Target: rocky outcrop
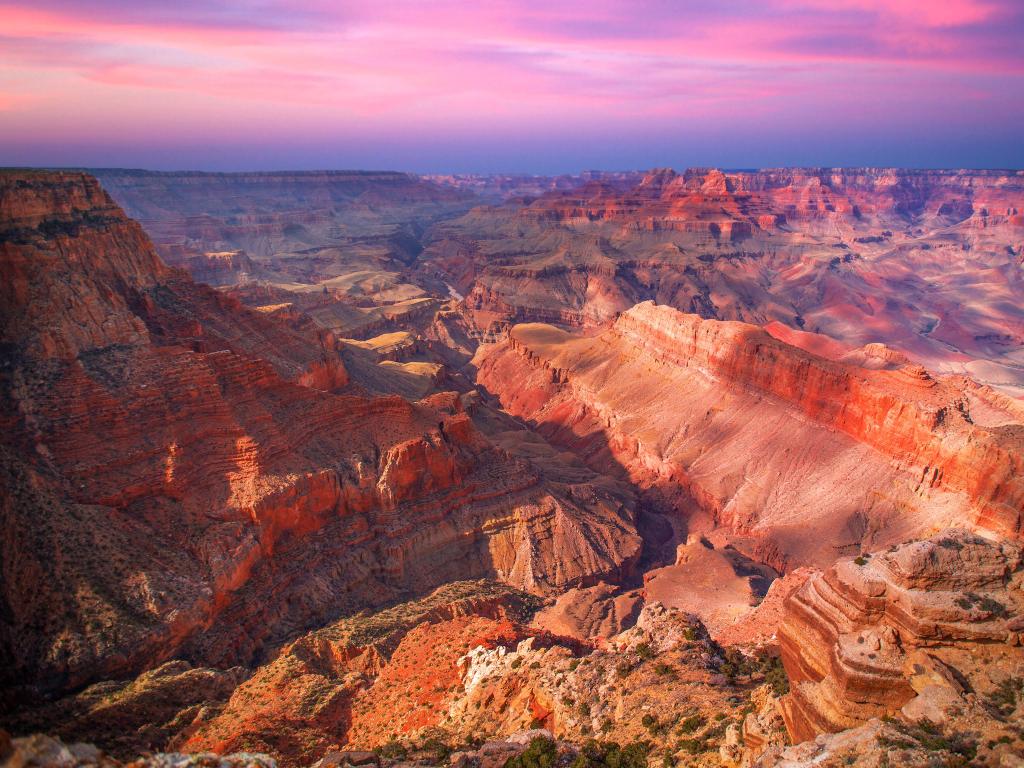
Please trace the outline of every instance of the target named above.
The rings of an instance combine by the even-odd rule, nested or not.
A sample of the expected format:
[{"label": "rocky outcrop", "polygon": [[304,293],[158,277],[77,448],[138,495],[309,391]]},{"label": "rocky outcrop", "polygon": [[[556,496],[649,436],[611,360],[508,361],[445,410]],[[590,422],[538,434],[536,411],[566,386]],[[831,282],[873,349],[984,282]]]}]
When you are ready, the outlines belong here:
[{"label": "rocky outcrop", "polygon": [[[146,753],[125,761],[114,758],[90,743],[65,743],[61,740],[40,734],[10,740],[5,750],[0,750],[0,757],[7,765],[18,768],[119,768],[126,765],[135,768],[184,768],[195,765],[203,765],[212,768],[277,768],[277,762],[269,755],[244,753],[230,755],[165,753]],[[6,737],[6,733],[0,730],[0,736]]]},{"label": "rocky outcrop", "polygon": [[484,348],[477,354],[478,382],[499,397],[506,410],[528,420],[553,442],[570,447],[601,471],[624,473],[691,517],[699,511],[739,535],[758,540],[748,551],[781,569],[802,564],[828,565],[846,546],[856,551],[905,539],[964,521],[1014,537],[1022,534],[1024,431],[1013,409],[1003,409],[998,417],[979,405],[975,421],[970,393],[953,381],[937,380],[913,365],[891,370],[866,369],[821,358],[789,346],[750,325],[709,321],[646,302],[621,315],[612,327],[599,335],[572,335],[547,325],[523,325],[513,328],[505,342]]},{"label": "rocky outcrop", "polygon": [[257,266],[243,250],[234,251],[208,252],[191,257],[183,265],[196,281],[206,283],[213,286],[232,285],[246,282],[256,276]]},{"label": "rocky outcrop", "polygon": [[751,561],[731,547],[716,549],[707,540],[692,535],[687,542],[677,547],[675,563],[644,573],[644,594],[646,599],[699,616],[713,637],[718,639],[721,633],[735,626],[738,621],[751,613],[751,608],[760,602],[777,575],[771,568]]},{"label": "rocky outcrop", "polygon": [[[955,709],[964,710],[981,700],[998,701],[1000,686],[1017,687],[1024,671],[1022,586],[1024,582],[1024,556],[1019,545],[981,538],[971,533],[956,530],[871,555],[842,560],[809,581],[788,599],[779,635],[783,661],[790,681],[790,693],[782,699],[782,711],[790,736],[796,742],[859,725],[876,716],[900,714],[912,723],[924,719],[942,725]],[[1011,715],[1017,705],[1015,692],[1002,709],[993,705],[988,714],[1000,719]]]},{"label": "rocky outcrop", "polygon": [[133,680],[107,681],[94,684],[74,694],[6,718],[4,726],[18,733],[44,732],[68,742],[87,742],[100,744],[112,758],[129,759],[145,751],[159,751],[185,731],[196,718],[202,718],[222,707],[235,690],[250,674],[249,670],[239,667],[227,669],[196,668],[186,662],[178,660],[165,663],[142,674]]},{"label": "rocky outcrop", "polygon": [[[173,741],[175,749],[224,753],[242,749],[270,752],[292,765],[310,765],[323,753],[349,742],[377,746],[385,741],[384,735],[407,732],[437,721],[429,711],[441,681],[454,682],[454,660],[468,649],[470,642],[514,641],[519,631],[517,622],[527,618],[535,607],[535,599],[504,586],[483,582],[461,582],[446,585],[422,600],[398,605],[374,615],[344,619],[305,635],[283,647],[276,658],[239,686],[221,711],[197,719]],[[426,652],[430,662],[420,657]]]},{"label": "rocky outcrop", "polygon": [[2,498],[3,615],[0,619],[0,685],[24,700],[30,689],[63,689],[152,667],[173,656],[225,666],[252,661],[264,649],[318,623],[456,578],[490,575],[539,592],[628,574],[640,553],[631,499],[603,488],[547,482],[530,464],[495,447],[476,431],[453,393],[412,402],[395,395],[369,398],[352,387],[333,335],[256,312],[164,265],[143,233],[86,174],[0,173],[3,370],[0,377]]}]

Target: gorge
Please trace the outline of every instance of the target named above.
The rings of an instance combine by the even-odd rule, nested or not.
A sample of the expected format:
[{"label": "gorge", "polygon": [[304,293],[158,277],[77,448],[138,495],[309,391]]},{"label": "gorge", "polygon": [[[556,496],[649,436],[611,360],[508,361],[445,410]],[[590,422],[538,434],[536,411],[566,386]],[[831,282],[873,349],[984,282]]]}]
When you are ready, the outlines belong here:
[{"label": "gorge", "polygon": [[552,738],[566,763],[599,747],[678,765],[870,765],[882,753],[911,766],[971,754],[972,765],[1008,765],[1024,746],[1024,285],[1023,172],[818,169],[729,172],[703,169],[542,177],[436,177],[364,172],[216,173],[0,170],[1,410],[0,758],[22,765],[160,764],[157,753],[259,753],[286,766],[403,763],[498,768],[540,739]]}]

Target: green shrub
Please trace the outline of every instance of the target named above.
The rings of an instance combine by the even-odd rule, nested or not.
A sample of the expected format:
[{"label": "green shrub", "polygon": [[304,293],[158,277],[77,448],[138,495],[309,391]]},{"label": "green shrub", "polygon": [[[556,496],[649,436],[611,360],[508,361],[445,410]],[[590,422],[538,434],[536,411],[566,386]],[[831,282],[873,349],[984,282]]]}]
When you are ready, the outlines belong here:
[{"label": "green shrub", "polygon": [[569,768],[646,768],[650,746],[642,742],[635,742],[622,747],[614,742],[599,742],[595,740],[591,740],[585,743]]},{"label": "green shrub", "polygon": [[422,744],[421,749],[431,754],[437,761],[442,762],[446,761],[452,751],[451,747],[436,737],[429,737]]},{"label": "green shrub", "polygon": [[404,760],[408,754],[407,748],[399,741],[393,739],[374,750],[378,754],[382,757],[397,760]]},{"label": "green shrub", "polygon": [[704,717],[699,714],[695,714],[684,719],[680,724],[679,729],[680,733],[693,733],[705,725],[706,721]]},{"label": "green shrub", "polygon": [[762,668],[765,675],[765,679],[766,683],[770,684],[776,696],[786,695],[789,691],[789,682],[782,662],[781,657],[776,656],[767,658]]},{"label": "green shrub", "polygon": [[510,758],[504,763],[504,768],[552,768],[557,758],[557,749],[554,741],[544,737],[537,737],[532,739],[526,750],[518,755]]},{"label": "green shrub", "polygon": [[1001,717],[1006,717],[1012,714],[1016,710],[1018,697],[1024,693],[1024,679],[1010,677],[1001,682],[993,692],[986,697],[986,703]]}]

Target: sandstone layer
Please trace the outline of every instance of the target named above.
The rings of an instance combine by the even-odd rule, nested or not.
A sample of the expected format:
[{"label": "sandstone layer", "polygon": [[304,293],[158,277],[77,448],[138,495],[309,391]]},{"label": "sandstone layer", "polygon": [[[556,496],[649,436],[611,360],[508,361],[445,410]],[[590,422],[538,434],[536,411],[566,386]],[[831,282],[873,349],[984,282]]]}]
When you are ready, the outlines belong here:
[{"label": "sandstone layer", "polygon": [[[1024,557],[1020,546],[981,538],[968,532],[953,530],[865,557],[841,560],[822,574],[810,579],[788,599],[779,635],[783,661],[790,681],[790,692],[782,701],[782,714],[794,743],[859,725],[874,717],[901,714],[912,723],[923,720],[942,725],[987,701],[989,715],[999,721],[1013,720],[1017,712],[1017,693],[1024,671],[1024,591]],[[1000,689],[1008,686],[1011,696],[1000,698]]]},{"label": "sandstone layer", "polygon": [[551,483],[526,460],[512,457],[480,435],[452,392],[414,403],[396,395],[370,397],[351,382],[334,336],[307,322],[281,323],[195,282],[162,262],[142,230],[84,173],[0,173],[0,271],[3,275],[2,336],[3,596],[5,607],[0,626],[0,683],[19,699],[27,686],[56,690],[152,667],[171,657],[227,665],[254,660],[263,649],[329,619],[465,576],[492,576],[540,592],[628,574],[640,553],[631,500],[606,485]]},{"label": "sandstone layer", "polygon": [[587,327],[604,324],[640,301],[650,300],[709,318],[782,326],[824,334],[851,348],[882,341],[937,372],[966,373],[1018,396],[1024,394],[1024,311],[1020,301],[1024,242],[1024,174],[1020,171],[927,171],[866,169],[787,169],[724,173],[716,169],[654,170],[641,178],[591,177],[575,187],[474,209],[461,218],[436,224],[420,258],[422,274],[439,274],[466,297],[466,309],[480,328],[532,321]]},{"label": "sandstone layer", "polygon": [[883,371],[826,360],[785,344],[752,325],[706,320],[646,301],[621,315],[609,329],[597,334],[572,334],[540,323],[515,326],[502,343],[482,347],[476,358],[479,384],[498,397],[505,410],[525,419],[551,441],[571,448],[601,471],[623,473],[699,523],[703,514],[742,539],[755,558],[781,568],[809,564],[825,567],[838,555],[909,539],[946,527],[967,524],[1019,538],[1024,497],[1024,431],[1017,410],[990,391],[936,378],[914,365]]}]

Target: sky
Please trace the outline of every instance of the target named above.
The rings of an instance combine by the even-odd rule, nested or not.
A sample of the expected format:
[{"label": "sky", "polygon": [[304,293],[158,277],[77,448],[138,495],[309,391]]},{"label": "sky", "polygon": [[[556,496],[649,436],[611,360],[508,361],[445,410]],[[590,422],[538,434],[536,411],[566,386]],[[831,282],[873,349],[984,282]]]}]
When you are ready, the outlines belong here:
[{"label": "sky", "polygon": [[1024,0],[475,0],[312,0],[300,3],[281,0],[0,0],[0,165],[25,165],[227,170],[343,168],[394,169],[425,173],[519,172],[548,174],[594,169],[706,166],[741,168],[788,166],[1024,167]]}]

